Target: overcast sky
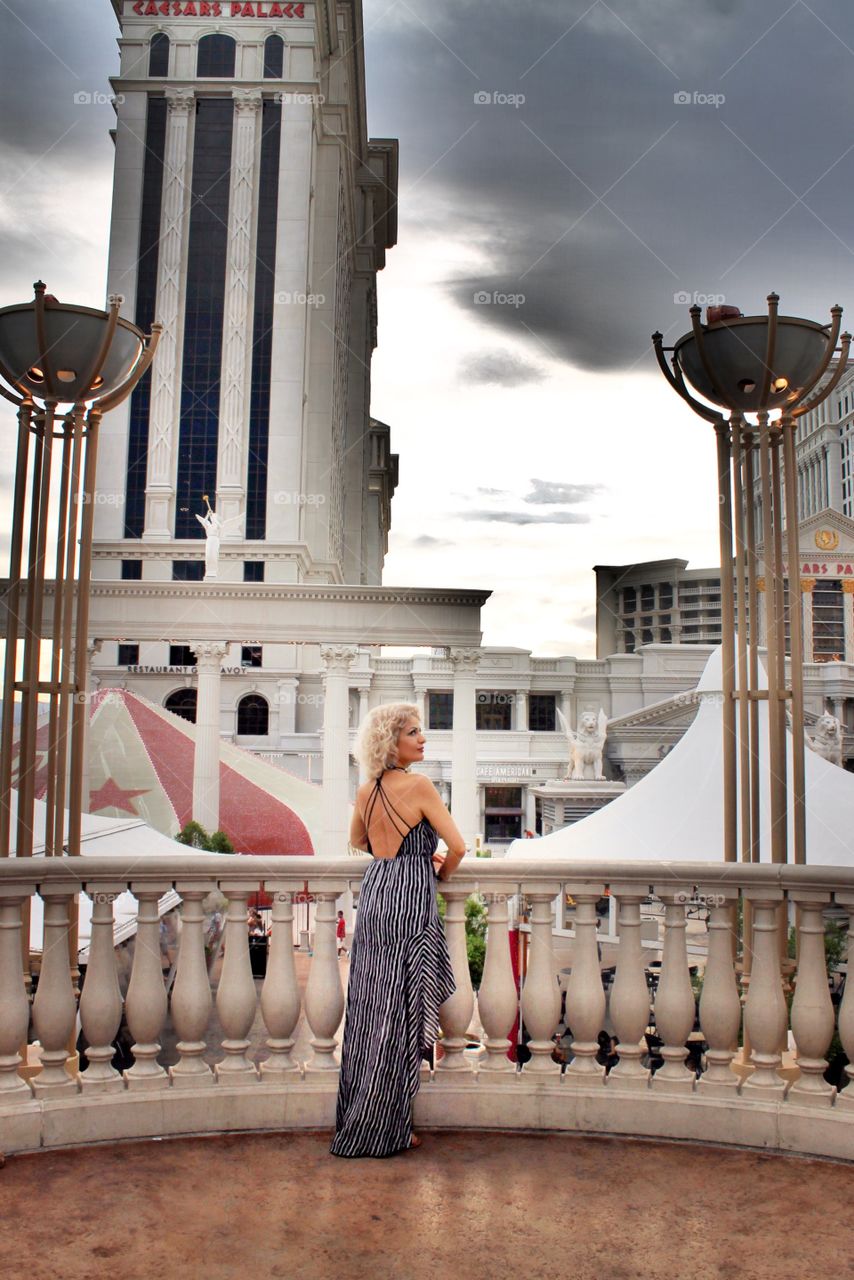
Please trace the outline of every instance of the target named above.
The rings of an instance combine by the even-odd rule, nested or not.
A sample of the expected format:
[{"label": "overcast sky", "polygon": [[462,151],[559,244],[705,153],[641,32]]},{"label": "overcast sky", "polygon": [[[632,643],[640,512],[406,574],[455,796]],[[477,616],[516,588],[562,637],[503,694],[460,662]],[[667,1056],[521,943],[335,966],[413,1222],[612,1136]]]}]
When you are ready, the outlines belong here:
[{"label": "overcast sky", "polygon": [[[371,135],[400,138],[400,238],[380,279],[379,343],[373,370],[373,415],[389,423],[401,466],[385,580],[389,584],[484,587],[495,593],[483,613],[485,643],[518,645],[540,654],[593,653],[594,565],[673,555],[703,566],[717,559],[713,434],[669,391],[655,368],[648,337],[658,327],[672,340],[688,327],[687,303],[714,295],[754,313],[772,288],[782,296],[781,311],[824,320],[833,302],[854,308],[854,9],[842,0],[693,0],[488,0],[364,0],[368,111]],[[4,303],[26,298],[39,274],[60,297],[102,304],[113,156],[108,76],[117,72],[116,25],[109,0],[0,0],[0,214],[3,236],[0,275]]]}]

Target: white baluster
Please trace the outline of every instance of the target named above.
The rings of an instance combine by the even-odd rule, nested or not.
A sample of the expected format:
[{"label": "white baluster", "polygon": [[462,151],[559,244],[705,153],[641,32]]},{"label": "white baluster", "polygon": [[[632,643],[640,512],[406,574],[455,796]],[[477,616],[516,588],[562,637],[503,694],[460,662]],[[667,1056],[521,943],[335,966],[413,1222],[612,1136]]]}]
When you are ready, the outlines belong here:
[{"label": "white baluster", "polygon": [[258,881],[233,882],[228,880],[220,885],[229,902],[226,918],[224,958],[216,998],[217,1013],[225,1034],[221,1046],[226,1056],[213,1067],[217,1081],[231,1085],[248,1085],[260,1082],[257,1066],[246,1055],[251,1043],[249,1036],[257,1011],[256,992],[249,953],[247,914],[247,898],[258,889]]},{"label": "white baluster", "polygon": [[477,999],[480,1022],[484,1029],[486,1054],[478,1066],[480,1071],[490,1073],[490,1083],[500,1080],[515,1080],[515,1065],[506,1055],[511,1043],[508,1036],[516,1016],[518,1000],[511,959],[508,928],[508,899],[513,886],[491,884],[483,895],[487,904],[488,918],[485,962]]},{"label": "white baluster", "polygon": [[755,1069],[740,1088],[744,1097],[774,1100],[782,1098],[786,1087],[777,1070],[782,1061],[781,1048],[786,1031],[787,1011],[782,988],[780,964],[778,914],[783,898],[782,889],[745,890],[744,897],[751,902],[753,909],[753,965],[744,1014],[745,1028],[752,1046],[751,1061]]},{"label": "white baluster", "polygon": [[89,1065],[80,1075],[80,1086],[83,1093],[123,1092],[126,1085],[120,1073],[112,1065],[115,1048],[114,1040],[121,1022],[122,998],[118,977],[114,941],[114,900],[124,889],[124,884],[87,885],[87,891],[93,903],[88,965],[79,1004],[83,1033],[88,1047],[85,1051]]},{"label": "white baluster", "polygon": [[42,1098],[62,1094],[75,1094],[78,1090],[77,1081],[70,1076],[65,1068],[69,1054],[68,1047],[76,1025],[76,1005],[71,977],[69,954],[69,906],[74,894],[62,885],[44,884],[40,887],[44,905],[44,937],[42,961],[38,985],[33,1004],[33,1019],[36,1033],[42,1047],[41,1058],[43,1069],[32,1081],[35,1097]]},{"label": "white baluster", "polygon": [[175,888],[182,898],[181,931],[176,974],[171,997],[172,1022],[178,1037],[177,1048],[180,1060],[167,1070],[174,1087],[214,1087],[215,1075],[204,1059],[206,1044],[205,1036],[210,1019],[212,1000],[203,933],[204,917],[202,901],[213,888],[213,884],[201,885],[196,881],[176,881]]},{"label": "white baluster", "polygon": [[527,1075],[557,1076],[560,1068],[550,1059],[554,1045],[552,1040],[560,1015],[560,993],[557,981],[556,966],[553,944],[554,899],[560,891],[558,883],[538,883],[529,891],[524,885],[522,891],[531,905],[531,930],[527,969],[521,1000],[522,1018],[532,1038],[527,1046],[532,1056],[521,1070]]},{"label": "white baluster", "polygon": [[589,886],[567,883],[563,889],[575,899],[575,936],[572,953],[572,969],[567,989],[566,1019],[573,1035],[572,1050],[574,1056],[565,1073],[565,1084],[572,1086],[583,1087],[594,1084],[604,1084],[605,1067],[596,1062],[598,1035],[604,1025],[606,1003],[598,957],[596,904],[602,895],[598,892],[591,893]]},{"label": "white baluster", "polygon": [[133,965],[125,1005],[127,1023],[135,1042],[132,1047],[134,1065],[123,1072],[129,1090],[159,1089],[170,1084],[167,1072],[156,1060],[161,1047],[159,1038],[167,1013],[167,1000],[162,969],[158,901],[164,890],[151,888],[148,884],[132,884],[131,889],[138,899],[137,930],[134,945]]},{"label": "white baluster", "polygon": [[[851,1111],[854,1107],[854,976],[850,980],[846,979],[845,989],[838,1017],[838,1032],[845,1053],[849,1060],[845,1070],[848,1083],[836,1096],[835,1107]],[[848,910],[848,943],[847,956],[854,962],[854,893],[837,892],[834,899],[838,905]]]},{"label": "white baluster", "polygon": [[684,1065],[687,1054],[686,1042],[695,1021],[695,1000],[687,964],[685,903],[690,896],[685,887],[676,885],[665,889],[656,887],[656,892],[665,906],[665,929],[661,973],[654,1006],[657,1031],[663,1042],[661,1052],[664,1064],[652,1077],[650,1086],[660,1092],[690,1092],[694,1088],[695,1074]]},{"label": "white baluster", "polygon": [[293,955],[293,892],[283,885],[267,881],[264,888],[273,895],[273,923],[265,978],[261,995],[262,1015],[269,1034],[266,1044],[270,1051],[269,1057],[260,1063],[261,1079],[270,1083],[278,1083],[285,1079],[291,1081],[301,1075],[299,1063],[293,1058],[294,1035],[299,1019],[301,1002]]},{"label": "white baluster", "polygon": [[608,1075],[608,1088],[647,1089],[651,1073],[640,1064],[644,1048],[643,1041],[650,1014],[650,999],[644,971],[640,933],[640,906],[642,899],[635,886],[611,883],[610,890],[619,903],[619,941],[615,979],[610,998],[610,1015],[617,1033],[619,1061]]},{"label": "white baluster", "polygon": [[3,885],[3,895],[0,899],[0,1098],[3,1104],[30,1101],[32,1097],[31,1085],[19,1076],[17,1068],[23,1062],[19,1050],[27,1039],[30,1009],[22,970],[21,915],[22,904],[35,892],[35,884],[20,883]]},{"label": "white baluster", "polygon": [[798,934],[798,969],[791,1016],[791,1025],[797,1048],[797,1061],[801,1076],[789,1087],[787,1099],[800,1105],[828,1107],[832,1104],[836,1091],[822,1076],[828,1065],[825,1055],[834,1032],[834,1011],[828,987],[824,941],[825,931],[822,910],[830,901],[829,893],[795,890],[790,895],[800,910]]},{"label": "white baluster", "polygon": [[467,1033],[474,1010],[474,996],[469,972],[465,928],[465,903],[474,890],[474,882],[459,882],[455,883],[439,881],[439,889],[447,903],[444,927],[457,990],[440,1007],[440,1022],[444,1035],[442,1043],[444,1055],[437,1068],[438,1073],[469,1073],[468,1077],[459,1075],[457,1082],[474,1082],[475,1076],[463,1054],[468,1042]]},{"label": "white baluster", "polygon": [[338,896],[346,890],[345,882],[331,884],[324,880],[322,892],[312,889],[317,903],[315,919],[315,938],[313,955],[305,995],[306,1018],[313,1033],[311,1043],[315,1056],[303,1065],[306,1072],[338,1070],[339,1062],[335,1057],[336,1035],[344,1010],[344,997],[337,955],[336,924],[337,914],[336,905]]},{"label": "white baluster", "polygon": [[700,1018],[703,1035],[707,1044],[706,1057],[707,1069],[700,1078],[698,1089],[707,1096],[734,1096],[740,1082],[730,1065],[736,1053],[741,1010],[741,1005],[734,967],[733,926],[733,909],[738,897],[738,890],[710,887],[702,891],[709,905],[708,952],[700,1001]]}]

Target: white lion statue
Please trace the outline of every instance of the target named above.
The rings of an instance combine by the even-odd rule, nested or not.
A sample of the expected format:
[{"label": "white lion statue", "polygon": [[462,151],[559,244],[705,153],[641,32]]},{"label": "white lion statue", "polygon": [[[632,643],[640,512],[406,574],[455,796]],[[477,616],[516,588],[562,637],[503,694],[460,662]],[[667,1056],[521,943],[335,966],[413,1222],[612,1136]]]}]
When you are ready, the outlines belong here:
[{"label": "white lion statue", "polygon": [[591,711],[582,712],[580,716],[577,731],[573,732],[561,712],[557,711],[560,722],[569,744],[568,780],[587,780],[604,781],[603,760],[607,729],[607,717],[601,707],[598,714]]},{"label": "white lion statue", "polygon": [[841,767],[843,763],[842,740],[842,731],[840,721],[830,713],[825,712],[816,721],[813,735],[806,734],[807,743],[815,753],[819,755],[829,762]]}]

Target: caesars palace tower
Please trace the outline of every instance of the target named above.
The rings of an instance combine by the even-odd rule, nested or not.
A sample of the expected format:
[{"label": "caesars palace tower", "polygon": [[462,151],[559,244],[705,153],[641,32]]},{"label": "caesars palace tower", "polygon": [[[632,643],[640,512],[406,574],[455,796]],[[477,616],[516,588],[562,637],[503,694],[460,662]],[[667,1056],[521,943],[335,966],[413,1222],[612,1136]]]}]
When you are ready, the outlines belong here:
[{"label": "caesars palace tower", "polygon": [[[128,402],[104,419],[98,456],[90,629],[91,678],[94,688],[122,688],[195,722],[194,816],[211,828],[218,823],[219,738],[231,739],[315,782],[322,780],[335,848],[344,836],[352,782],[349,732],[368,707],[399,692],[374,679],[379,644],[478,645],[482,593],[385,588],[380,585],[398,466],[386,426],[370,417],[370,365],[377,332],[376,276],[396,239],[397,141],[367,137],[361,0],[277,3],[272,0],[111,0],[120,25],[120,74],[112,81],[118,115],[107,293],[122,296],[122,314],[147,332],[155,320],[164,327],[154,363]],[[473,750],[456,750],[457,807],[474,804]],[[470,658],[463,682],[474,728],[474,689]],[[201,524],[211,508],[220,524],[218,542]]]}]

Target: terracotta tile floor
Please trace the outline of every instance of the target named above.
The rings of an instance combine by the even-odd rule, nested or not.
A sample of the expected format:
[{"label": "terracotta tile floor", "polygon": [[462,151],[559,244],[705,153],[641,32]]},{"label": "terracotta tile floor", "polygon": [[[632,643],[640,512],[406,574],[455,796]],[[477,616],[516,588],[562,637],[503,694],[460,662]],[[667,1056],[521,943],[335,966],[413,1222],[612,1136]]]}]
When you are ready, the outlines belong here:
[{"label": "terracotta tile floor", "polygon": [[123,1280],[268,1280],[411,1280],[486,1276],[586,1280],[691,1280],[849,1277],[854,1243],[854,1166],[693,1146],[565,1135],[427,1132],[421,1149],[386,1160],[340,1160],[328,1155],[329,1133],[245,1135],[135,1143],[11,1156],[0,1174],[0,1251],[5,1273],[45,1280],[122,1276]]}]

